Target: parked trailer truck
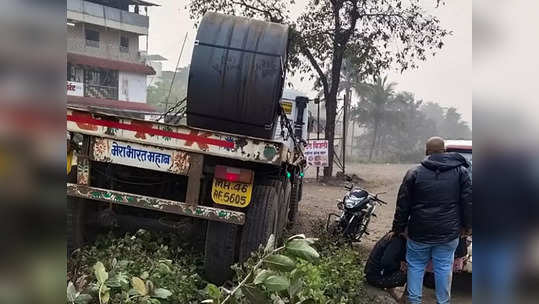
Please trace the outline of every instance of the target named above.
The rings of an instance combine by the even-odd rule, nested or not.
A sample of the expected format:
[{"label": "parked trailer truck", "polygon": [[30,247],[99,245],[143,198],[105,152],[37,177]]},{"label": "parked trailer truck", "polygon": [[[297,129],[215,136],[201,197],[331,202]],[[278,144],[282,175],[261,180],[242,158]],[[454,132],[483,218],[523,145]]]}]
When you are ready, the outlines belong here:
[{"label": "parked trailer truck", "polygon": [[[187,116],[188,125],[175,125],[115,115],[82,107],[67,106],[68,155],[68,226],[70,247],[75,248],[82,245],[96,226],[109,226],[120,217],[127,217],[141,223],[151,220],[159,221],[166,214],[202,220],[205,228],[205,270],[207,279],[220,284],[232,275],[231,264],[244,260],[273,234],[280,237],[287,223],[296,218],[301,197],[303,171],[306,163],[303,156],[302,131],[306,122],[305,104],[308,100],[303,97],[281,101],[282,83],[274,85],[281,91],[270,98],[274,104],[259,105],[260,110],[270,111],[273,121],[265,121],[247,131],[259,132],[255,128],[264,129],[259,138],[241,131],[254,122],[243,99],[256,89],[248,84],[264,81],[261,77],[272,76],[272,69],[277,66],[278,80],[283,83],[286,58],[254,48],[249,49],[248,41],[252,35],[268,33],[268,29],[278,25],[216,14],[204,18],[200,28],[206,28],[220,24],[219,31],[223,31],[223,20],[232,24],[227,37],[237,36],[238,22],[247,30],[241,47],[233,45],[233,39],[225,43],[213,40],[203,45],[198,34],[193,58],[202,56],[199,48],[203,47],[209,61],[207,66],[218,75],[204,74],[206,78],[221,77],[223,81],[233,81],[224,72],[236,69],[245,73],[239,90],[232,90],[242,104],[238,115],[219,116],[219,110],[211,118],[210,127],[200,128],[205,122],[199,106],[193,111],[197,127],[190,125],[189,106]],[[188,89],[200,87],[201,73],[192,67]],[[188,93],[188,103],[199,102],[200,97],[209,98],[207,92],[202,93],[194,89]],[[215,80],[208,80],[205,90],[212,90],[211,83],[222,86],[214,89],[226,87]],[[219,101],[219,94],[207,103],[226,102],[231,108],[231,99]],[[226,132],[221,122],[232,125],[233,132]],[[263,39],[253,39],[259,49]],[[275,132],[279,120],[283,132]]]}]

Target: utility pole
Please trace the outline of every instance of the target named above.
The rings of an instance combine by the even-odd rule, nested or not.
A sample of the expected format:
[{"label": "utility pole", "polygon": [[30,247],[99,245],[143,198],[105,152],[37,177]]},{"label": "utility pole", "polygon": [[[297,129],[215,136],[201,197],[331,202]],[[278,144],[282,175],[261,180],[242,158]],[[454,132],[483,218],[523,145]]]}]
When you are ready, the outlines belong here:
[{"label": "utility pole", "polygon": [[[146,36],[146,55],[149,55],[149,49],[148,51],[149,41],[149,31],[148,34]],[[147,18],[149,15],[149,11],[148,13],[149,7],[146,7],[146,14]]]},{"label": "utility pole", "polygon": [[[317,140],[321,139],[320,138],[320,99],[318,98],[317,97],[314,101],[317,106]],[[316,177],[317,183],[319,180],[319,167],[317,167],[316,170]]]},{"label": "utility pole", "polygon": [[[169,109],[168,108],[169,101],[174,83],[176,75],[179,65],[183,52],[185,44],[186,41],[188,36],[188,32],[186,32],[181,48],[180,52],[176,65],[172,79],[167,98],[165,101],[165,113],[167,113]],[[166,116],[165,114],[164,120],[166,123]]]},{"label": "utility pole", "polygon": [[345,175],[345,171],[346,153],[346,141],[347,121],[347,116],[348,106],[349,94],[348,89],[345,93],[344,99],[343,118],[343,125],[342,146],[342,162],[343,176]]}]

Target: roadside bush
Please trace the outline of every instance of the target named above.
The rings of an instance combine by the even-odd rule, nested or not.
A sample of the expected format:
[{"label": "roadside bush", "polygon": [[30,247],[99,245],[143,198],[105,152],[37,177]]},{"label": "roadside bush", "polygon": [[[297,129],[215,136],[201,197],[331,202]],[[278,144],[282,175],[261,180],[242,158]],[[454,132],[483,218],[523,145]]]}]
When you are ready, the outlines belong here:
[{"label": "roadside bush", "polygon": [[372,303],[366,292],[363,271],[366,258],[358,250],[343,242],[339,237],[331,234],[326,231],[326,225],[325,221],[315,221],[311,223],[311,234],[318,236],[318,241],[312,245],[320,254],[322,257],[318,266],[321,271],[323,280],[325,285],[324,293],[327,298],[327,303]]},{"label": "roadside bush", "polygon": [[133,235],[127,234],[123,237],[117,238],[111,234],[102,236],[92,245],[76,251],[68,261],[67,303],[87,304],[115,304],[124,303],[145,304],[176,303],[253,304],[276,303],[322,303],[326,304],[371,303],[371,299],[367,296],[363,282],[363,265],[359,252],[347,245],[337,245],[334,238],[326,234],[320,225],[313,233],[321,238],[313,240],[302,235],[296,235],[288,238],[282,246],[276,248],[273,236],[266,246],[257,251],[242,265],[234,265],[236,276],[233,282],[229,282],[230,288],[220,287],[207,283],[199,275],[202,271],[202,258],[201,253],[183,244],[173,235],[161,236],[142,230]]},{"label": "roadside bush", "polygon": [[67,297],[68,303],[104,303],[149,303],[153,304],[166,303],[199,303],[203,299],[199,290],[204,287],[206,283],[198,274],[202,265],[202,257],[193,250],[189,250],[172,235],[156,237],[156,235],[140,229],[135,235],[126,234],[123,238],[116,238],[111,234],[100,237],[94,244],[75,251],[68,261],[68,280]]},{"label": "roadside bush", "polygon": [[359,253],[348,245],[340,246],[335,245],[334,238],[324,235],[318,240],[307,238],[303,235],[297,235],[289,238],[282,247],[274,248],[273,239],[269,241],[264,250],[260,249],[242,266],[235,267],[237,277],[235,287],[231,290],[209,284],[205,290],[208,299],[204,303],[224,304],[235,303],[263,304],[268,303],[358,303],[371,303],[371,299],[367,295],[363,283],[363,265],[360,261]]}]

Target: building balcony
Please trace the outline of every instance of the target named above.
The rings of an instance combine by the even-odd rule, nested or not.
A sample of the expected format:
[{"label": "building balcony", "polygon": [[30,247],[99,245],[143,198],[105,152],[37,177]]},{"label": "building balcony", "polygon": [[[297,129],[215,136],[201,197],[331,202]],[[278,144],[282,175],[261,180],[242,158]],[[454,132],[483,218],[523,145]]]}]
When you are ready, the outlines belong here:
[{"label": "building balcony", "polygon": [[79,0],[67,0],[67,19],[77,22],[82,22],[115,29],[123,31],[136,33],[142,35],[148,35],[149,17],[111,7],[106,6],[87,1]]}]

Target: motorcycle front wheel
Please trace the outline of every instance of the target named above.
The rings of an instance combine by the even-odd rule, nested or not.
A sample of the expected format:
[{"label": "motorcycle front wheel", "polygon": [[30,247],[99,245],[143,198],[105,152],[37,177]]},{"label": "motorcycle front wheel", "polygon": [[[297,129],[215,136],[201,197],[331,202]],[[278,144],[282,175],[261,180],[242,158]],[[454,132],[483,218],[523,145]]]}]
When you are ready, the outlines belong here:
[{"label": "motorcycle front wheel", "polygon": [[330,223],[327,230],[329,234],[333,237],[335,237],[339,236],[342,232],[342,230],[338,221],[334,221]]},{"label": "motorcycle front wheel", "polygon": [[335,246],[339,246],[339,247],[345,244],[348,240],[343,234],[343,228],[341,225],[340,221],[334,221],[329,225],[327,230],[328,232],[329,241],[335,245]]},{"label": "motorcycle front wheel", "polygon": [[361,222],[359,224],[359,228],[357,233],[354,237],[355,241],[359,242],[361,238],[362,238],[366,231],[371,219],[371,215],[372,214],[368,213],[361,218]]}]

